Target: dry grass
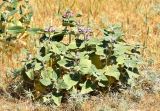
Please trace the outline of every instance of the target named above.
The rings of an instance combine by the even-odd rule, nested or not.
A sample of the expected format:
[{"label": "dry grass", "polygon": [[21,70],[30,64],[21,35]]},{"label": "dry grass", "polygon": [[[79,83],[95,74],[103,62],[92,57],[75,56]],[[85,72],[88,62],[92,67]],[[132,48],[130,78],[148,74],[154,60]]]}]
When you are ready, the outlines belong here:
[{"label": "dry grass", "polygon": [[0,98],[0,102],[2,105],[0,107],[0,111],[50,111],[49,108],[50,107],[43,106],[38,104],[34,104],[30,101],[14,100],[11,99],[11,100],[4,98]]},{"label": "dry grass", "polygon": [[88,100],[87,100],[82,103],[75,102],[67,104],[63,104],[63,105],[59,107],[53,106],[55,105],[47,106],[43,105],[39,103],[32,103],[32,102],[28,100],[22,101],[24,100],[16,100],[12,99],[0,98],[0,104],[2,104],[0,107],[0,111],[160,111],[159,109],[160,103],[160,95],[156,94],[149,94],[145,93],[144,95],[139,98],[136,98],[136,96],[132,94],[129,93],[131,92],[126,92],[126,94],[122,95],[114,95],[110,96],[106,95],[107,96],[92,97]]}]

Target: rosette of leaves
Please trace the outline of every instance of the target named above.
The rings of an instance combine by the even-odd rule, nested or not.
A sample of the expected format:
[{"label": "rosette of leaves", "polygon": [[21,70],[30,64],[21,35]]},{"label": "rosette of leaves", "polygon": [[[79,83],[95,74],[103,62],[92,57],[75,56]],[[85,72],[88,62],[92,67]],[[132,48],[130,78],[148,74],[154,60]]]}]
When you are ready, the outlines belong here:
[{"label": "rosette of leaves", "polygon": [[[139,46],[129,45],[123,40],[123,34],[119,25],[112,25],[103,30],[104,34],[102,38],[90,37],[90,39],[85,38],[90,32],[90,30],[86,32],[86,30],[82,33],[75,30],[79,28],[78,25],[72,27],[64,24],[64,29],[60,31],[54,30],[53,32],[47,31],[44,35],[49,39],[42,39],[36,56],[29,60],[26,60],[24,67],[22,69],[21,73],[23,81],[23,85],[26,90],[31,90],[36,99],[42,99],[44,103],[52,102],[56,104],[56,105],[60,105],[62,99],[67,95],[69,96],[70,94],[75,93],[87,94],[97,90],[104,92],[107,92],[112,90],[118,91],[120,85],[126,86],[133,85],[134,78],[138,77],[139,52]],[[58,34],[63,35],[63,37],[75,37],[68,43],[63,43],[62,40],[58,41]],[[69,11],[66,16],[62,18],[68,19],[73,16],[68,15]],[[78,37],[82,34],[85,37]],[[67,30],[69,26],[72,29]]]}]

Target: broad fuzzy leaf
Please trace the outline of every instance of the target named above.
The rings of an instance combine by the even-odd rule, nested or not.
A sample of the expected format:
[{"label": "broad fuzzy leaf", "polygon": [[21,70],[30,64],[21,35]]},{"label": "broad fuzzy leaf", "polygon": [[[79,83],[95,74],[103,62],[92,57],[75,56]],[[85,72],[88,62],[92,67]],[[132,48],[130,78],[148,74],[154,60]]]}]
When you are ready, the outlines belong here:
[{"label": "broad fuzzy leaf", "polygon": [[81,60],[80,58],[80,64],[79,62],[80,70],[82,73],[83,74],[89,74],[90,73],[91,65],[92,65],[90,60],[82,58]]},{"label": "broad fuzzy leaf", "polygon": [[126,43],[119,42],[118,44],[114,44],[114,53],[115,57],[117,55],[122,55],[127,53],[128,54],[132,53],[131,52],[132,47],[128,45],[124,44]]},{"label": "broad fuzzy leaf", "polygon": [[95,88],[94,84],[89,80],[88,80],[83,84],[82,85],[81,94],[86,94],[92,92]]},{"label": "broad fuzzy leaf", "polygon": [[38,71],[39,70],[43,67],[41,63],[36,63],[34,69],[34,71]]},{"label": "broad fuzzy leaf", "polygon": [[136,78],[140,76],[138,74],[131,71],[127,69],[126,71],[127,71],[129,78]]},{"label": "broad fuzzy leaf", "polygon": [[51,97],[56,105],[59,106],[60,106],[62,98],[62,96],[60,94],[56,93],[54,93]]},{"label": "broad fuzzy leaf", "polygon": [[28,79],[34,80],[34,72],[31,68],[31,70],[29,70],[25,72],[28,77],[30,78]]},{"label": "broad fuzzy leaf", "polygon": [[13,34],[17,34],[25,32],[25,28],[21,26],[12,26],[14,27],[9,27],[7,30],[7,32]]},{"label": "broad fuzzy leaf", "polygon": [[56,63],[59,63],[57,64],[64,68],[69,69],[71,67],[67,67],[68,62],[67,59],[62,59]]},{"label": "broad fuzzy leaf", "polygon": [[105,75],[114,77],[116,80],[119,80],[120,74],[119,69],[118,71],[118,66],[116,65],[112,65],[114,66],[107,66],[103,69],[101,70]]},{"label": "broad fuzzy leaf", "polygon": [[91,68],[90,72],[95,78],[96,76],[96,80],[101,81],[107,81],[108,80],[106,76],[99,70],[94,66],[96,65],[92,65]]},{"label": "broad fuzzy leaf", "polygon": [[[74,80],[76,79],[72,77],[72,75],[68,74],[67,74],[63,76],[63,79],[65,83],[68,87],[67,90],[71,89],[72,87],[78,83],[78,80]],[[73,75],[73,76],[74,76],[75,75]]]},{"label": "broad fuzzy leaf", "polygon": [[130,67],[133,68],[137,67],[137,60],[135,60],[127,59],[126,61],[125,59],[124,65],[125,63],[126,67]]},{"label": "broad fuzzy leaf", "polygon": [[40,79],[41,84],[45,85],[43,86],[48,86],[52,84],[52,83],[50,79],[51,78],[44,78]]},{"label": "broad fuzzy leaf", "polygon": [[27,28],[27,32],[30,34],[33,34],[34,35],[39,33],[44,31],[43,30],[39,28],[29,28],[28,30]]},{"label": "broad fuzzy leaf", "polygon": [[61,54],[61,53],[59,49],[54,42],[52,43],[51,44],[51,50],[50,51],[56,54]]},{"label": "broad fuzzy leaf", "polygon": [[105,56],[104,52],[104,48],[96,45],[96,53],[94,54],[99,55]]},{"label": "broad fuzzy leaf", "polygon": [[49,78],[53,80],[57,80],[57,75],[55,71],[52,71],[54,70],[50,67],[46,68],[45,69],[41,71],[41,74],[42,78]]},{"label": "broad fuzzy leaf", "polygon": [[76,42],[71,42],[68,46],[68,47],[69,50],[73,49],[77,49],[78,48],[76,44]]}]

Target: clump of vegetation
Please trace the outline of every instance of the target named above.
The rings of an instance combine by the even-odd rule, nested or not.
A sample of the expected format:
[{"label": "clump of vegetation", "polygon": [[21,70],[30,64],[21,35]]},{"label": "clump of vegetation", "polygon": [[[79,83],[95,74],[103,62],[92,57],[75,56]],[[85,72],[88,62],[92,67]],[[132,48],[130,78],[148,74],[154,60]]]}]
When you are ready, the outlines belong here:
[{"label": "clump of vegetation", "polygon": [[32,16],[32,10],[27,0],[23,2],[20,2],[16,0],[3,0],[3,2],[0,6],[0,37],[1,41],[9,41],[13,40],[18,39],[24,34],[27,29],[29,29]]},{"label": "clump of vegetation", "polygon": [[[121,91],[118,89],[133,85],[135,79],[138,75],[139,51],[138,52],[139,46],[137,45],[130,45],[126,43],[123,39],[123,33],[121,29],[120,25],[112,25],[102,30],[104,36],[100,37],[94,37],[93,32],[90,27],[87,27],[80,23],[75,20],[82,15],[78,14],[74,17],[74,14],[69,10],[67,10],[62,17],[62,23],[63,29],[58,29],[54,27],[50,27],[40,32],[44,35],[40,38],[40,44],[38,48],[38,53],[34,57],[26,59],[24,67],[21,69],[20,73],[23,89],[30,91],[33,95],[34,100],[40,99],[45,103],[54,103],[59,106],[61,102],[65,97],[74,93],[78,93],[83,95],[88,94],[95,91],[103,92],[104,93],[110,91]],[[63,42],[64,38],[68,38],[68,42]]]},{"label": "clump of vegetation", "polygon": [[41,30],[37,28],[31,28],[31,23],[33,14],[32,7],[30,5],[28,0],[20,0],[22,1],[16,0],[3,0],[3,1],[0,5],[0,41],[1,45],[4,44],[2,45],[4,46],[0,46],[0,50],[4,51],[6,49],[4,48],[7,44],[7,46],[14,42],[20,41],[24,38],[28,37],[30,34],[34,34]]}]

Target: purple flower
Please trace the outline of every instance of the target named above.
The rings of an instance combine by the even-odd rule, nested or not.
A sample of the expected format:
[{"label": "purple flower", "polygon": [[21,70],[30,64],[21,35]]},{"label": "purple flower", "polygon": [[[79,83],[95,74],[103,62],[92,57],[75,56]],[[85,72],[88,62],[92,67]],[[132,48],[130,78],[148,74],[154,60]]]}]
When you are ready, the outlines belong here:
[{"label": "purple flower", "polygon": [[84,32],[84,27],[78,27],[78,32],[81,34],[85,33]]},{"label": "purple flower", "polygon": [[79,25],[78,30],[80,34],[92,33],[92,30],[90,28],[80,26]]},{"label": "purple flower", "polygon": [[87,34],[86,33],[85,37],[87,40],[91,39],[92,35],[91,33]]},{"label": "purple flower", "polygon": [[45,28],[45,32],[55,32],[55,28],[52,26],[48,26],[50,27]]},{"label": "purple flower", "polygon": [[62,17],[65,18],[69,18],[73,17],[73,12],[69,10],[67,10],[63,15]]},{"label": "purple flower", "polygon": [[80,26],[79,25],[78,30],[79,33],[84,35],[85,37],[85,39],[89,40],[90,39],[92,35],[92,31],[91,28],[87,27]]}]

